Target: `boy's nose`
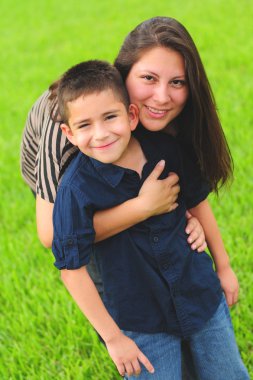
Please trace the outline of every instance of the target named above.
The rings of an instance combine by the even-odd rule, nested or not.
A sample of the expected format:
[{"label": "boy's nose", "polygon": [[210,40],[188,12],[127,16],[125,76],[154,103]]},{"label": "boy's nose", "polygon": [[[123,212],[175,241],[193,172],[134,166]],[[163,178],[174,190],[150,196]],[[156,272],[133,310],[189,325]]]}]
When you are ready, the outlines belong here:
[{"label": "boy's nose", "polygon": [[109,133],[108,128],[103,124],[105,123],[97,123],[95,126],[94,133],[93,137],[98,140],[102,140],[106,139],[109,135]]}]

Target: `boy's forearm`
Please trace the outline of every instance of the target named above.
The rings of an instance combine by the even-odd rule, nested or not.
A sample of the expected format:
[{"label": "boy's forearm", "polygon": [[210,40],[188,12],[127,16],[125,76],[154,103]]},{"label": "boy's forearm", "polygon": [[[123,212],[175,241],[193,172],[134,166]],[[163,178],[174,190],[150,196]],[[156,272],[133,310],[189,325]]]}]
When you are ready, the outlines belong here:
[{"label": "boy's forearm", "polygon": [[86,266],[76,270],[61,270],[61,277],[64,284],[75,301],[83,313],[102,338],[105,342],[109,341],[119,334],[122,334],[119,328],[110,315],[106,309],[101,299],[95,286],[86,269]]},{"label": "boy's forearm", "polygon": [[211,208],[208,201],[204,200],[197,206],[191,209],[190,210],[191,214],[197,218],[201,224],[204,230],[208,247],[213,258],[217,271],[222,270],[229,266],[229,258],[224,246],[220,232],[215,218]]},{"label": "boy's forearm", "polygon": [[110,209],[102,210],[96,212],[93,218],[94,227],[96,234],[95,241],[98,242],[110,237],[127,229],[138,223],[142,222],[150,216],[149,212],[145,209],[145,205],[141,201],[139,197],[135,197],[125,202]]}]

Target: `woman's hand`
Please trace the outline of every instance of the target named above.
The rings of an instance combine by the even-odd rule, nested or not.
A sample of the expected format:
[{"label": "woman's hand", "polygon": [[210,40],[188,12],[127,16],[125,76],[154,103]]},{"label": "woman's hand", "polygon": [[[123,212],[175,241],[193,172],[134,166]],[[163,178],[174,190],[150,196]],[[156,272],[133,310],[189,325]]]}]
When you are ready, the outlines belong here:
[{"label": "woman's hand", "polygon": [[148,359],[140,350],[133,340],[129,338],[122,333],[120,333],[112,339],[106,342],[106,346],[111,357],[117,368],[120,375],[123,376],[126,374],[129,376],[138,376],[141,372],[141,368],[140,363],[142,363],[150,373],[154,373],[154,368]]},{"label": "woman's hand", "polygon": [[179,177],[174,173],[170,173],[168,177],[162,180],[158,179],[161,174],[163,170],[165,165],[165,161],[161,160],[154,169],[144,182],[139,192],[139,199],[142,199],[142,205],[146,212],[147,218],[151,216],[158,215],[172,211],[179,205],[176,202],[180,188],[178,184]]},{"label": "woman's hand", "polygon": [[222,269],[217,270],[217,274],[220,280],[221,284],[221,286],[225,294],[226,300],[229,307],[233,306],[238,300],[239,292],[239,283],[235,274],[229,264],[228,266]]},{"label": "woman's hand", "polygon": [[207,244],[205,240],[205,236],[204,231],[200,223],[197,218],[192,216],[188,210],[186,213],[187,223],[187,225],[185,231],[188,235],[189,235],[187,240],[193,250],[197,250],[198,252],[202,252],[207,248]]}]

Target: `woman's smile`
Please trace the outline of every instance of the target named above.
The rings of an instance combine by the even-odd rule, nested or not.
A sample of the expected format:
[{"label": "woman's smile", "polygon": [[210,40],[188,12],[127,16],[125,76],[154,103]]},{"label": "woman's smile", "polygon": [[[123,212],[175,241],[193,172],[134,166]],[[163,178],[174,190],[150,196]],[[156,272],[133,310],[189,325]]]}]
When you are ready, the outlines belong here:
[{"label": "woman's smile", "polygon": [[140,121],[148,130],[157,131],[161,130],[168,126],[182,111],[187,101],[189,92],[186,78],[184,58],[179,52],[163,47],[155,47],[144,53],[132,67],[126,80],[126,86],[129,93],[131,103],[136,104],[139,109],[139,117]]}]

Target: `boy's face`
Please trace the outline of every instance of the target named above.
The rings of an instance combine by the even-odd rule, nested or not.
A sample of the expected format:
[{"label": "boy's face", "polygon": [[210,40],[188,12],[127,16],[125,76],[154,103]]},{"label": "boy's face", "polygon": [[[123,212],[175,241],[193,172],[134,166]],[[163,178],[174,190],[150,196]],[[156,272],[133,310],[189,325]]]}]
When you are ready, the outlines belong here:
[{"label": "boy's face", "polygon": [[127,110],[124,104],[118,99],[114,95],[112,90],[106,90],[101,92],[82,96],[73,101],[68,103],[69,126],[62,124],[61,128],[73,145],[76,145],[84,154],[104,163],[109,163],[120,164],[126,150],[131,137],[131,132],[136,128],[138,121],[138,108],[134,105],[130,105],[129,110]]}]

